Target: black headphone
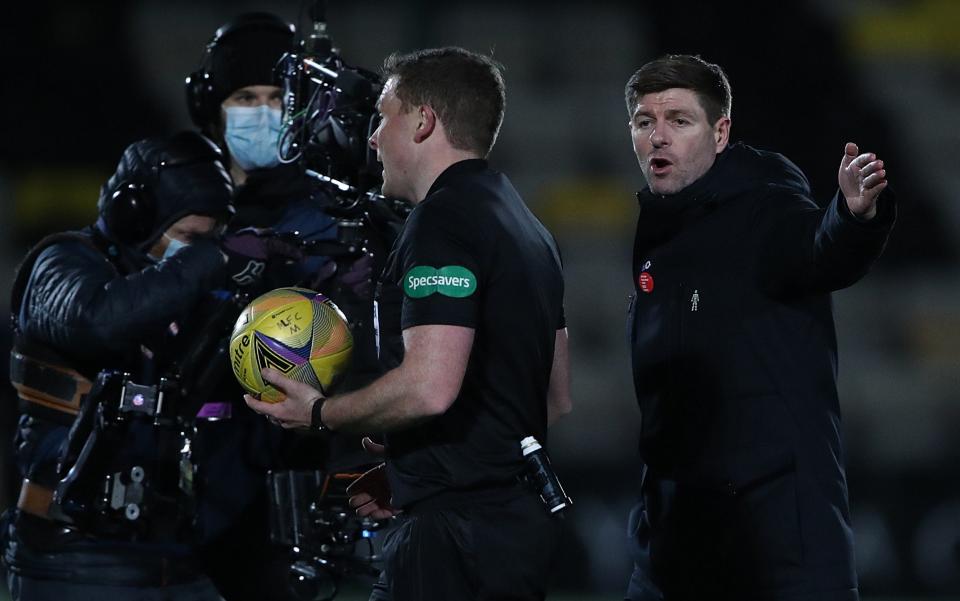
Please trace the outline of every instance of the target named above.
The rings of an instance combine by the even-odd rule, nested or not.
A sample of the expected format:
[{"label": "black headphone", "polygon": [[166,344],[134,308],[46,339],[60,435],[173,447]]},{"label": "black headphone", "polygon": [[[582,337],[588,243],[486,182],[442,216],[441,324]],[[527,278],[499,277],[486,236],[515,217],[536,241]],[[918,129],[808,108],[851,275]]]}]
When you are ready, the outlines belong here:
[{"label": "black headphone", "polygon": [[[208,162],[223,162],[223,154],[215,144],[197,132],[184,131],[164,140],[143,140],[128,147],[114,177],[120,179],[115,183],[108,182],[102,193],[99,210],[106,232],[110,238],[122,244],[132,246],[147,242],[158,226],[158,202],[153,191],[162,169]],[[145,154],[153,154],[150,159]]]},{"label": "black headphone", "polygon": [[247,32],[257,30],[273,30],[293,36],[296,30],[293,25],[270,13],[260,12],[241,15],[236,19],[218,28],[211,40],[206,45],[200,68],[189,75],[185,81],[185,85],[188,109],[191,119],[198,127],[203,128],[216,121],[219,116],[220,107],[214,96],[214,75],[211,70],[211,57],[225,38],[232,37],[239,32]]},{"label": "black headphone", "polygon": [[156,217],[156,201],[150,190],[149,184],[131,180],[123,180],[105,200],[101,209],[101,214],[106,230],[113,239],[124,245],[132,245],[145,241],[152,232]]}]

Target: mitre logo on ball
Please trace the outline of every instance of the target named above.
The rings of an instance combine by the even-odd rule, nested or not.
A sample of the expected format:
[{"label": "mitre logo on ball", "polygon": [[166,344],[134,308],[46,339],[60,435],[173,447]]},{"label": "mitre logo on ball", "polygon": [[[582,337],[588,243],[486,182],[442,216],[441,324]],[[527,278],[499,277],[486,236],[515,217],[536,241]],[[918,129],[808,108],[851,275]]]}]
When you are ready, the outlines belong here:
[{"label": "mitre logo on ball", "polygon": [[326,395],[348,366],[353,348],[353,339],[346,320],[339,308],[324,295],[312,290],[291,287],[277,289],[256,298],[246,307],[238,318],[231,337],[230,346],[231,365],[235,376],[245,390],[267,402],[280,402],[284,395],[262,379],[261,370],[268,367],[278,370],[288,377],[309,384]]}]

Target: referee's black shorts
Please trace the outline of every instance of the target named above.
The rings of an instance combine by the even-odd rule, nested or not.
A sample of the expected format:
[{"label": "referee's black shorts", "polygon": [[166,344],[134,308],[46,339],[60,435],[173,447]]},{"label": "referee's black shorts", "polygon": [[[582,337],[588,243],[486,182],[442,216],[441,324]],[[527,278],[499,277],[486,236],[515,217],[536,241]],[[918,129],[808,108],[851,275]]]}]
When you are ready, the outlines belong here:
[{"label": "referee's black shorts", "polygon": [[433,503],[427,500],[408,511],[401,524],[387,535],[384,545],[384,569],[371,594],[370,601],[477,600],[541,600],[545,598],[550,569],[560,539],[562,520],[549,514],[539,497],[528,491],[515,487],[500,499],[485,496],[483,500]]}]

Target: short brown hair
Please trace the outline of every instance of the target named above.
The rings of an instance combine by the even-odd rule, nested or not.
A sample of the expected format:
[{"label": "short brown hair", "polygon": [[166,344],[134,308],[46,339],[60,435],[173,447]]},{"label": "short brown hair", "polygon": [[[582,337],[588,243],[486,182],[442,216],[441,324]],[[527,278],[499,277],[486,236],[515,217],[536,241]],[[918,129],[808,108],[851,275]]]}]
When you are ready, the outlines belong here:
[{"label": "short brown hair", "polygon": [[384,77],[397,77],[396,95],[402,104],[402,110],[406,112],[419,105],[428,105],[436,112],[446,131],[449,141],[453,147],[487,156],[495,143],[505,110],[505,85],[501,74],[502,66],[491,58],[456,47],[421,50],[407,54],[394,53],[386,59],[383,66]]},{"label": "short brown hair", "polygon": [[721,67],[693,55],[665,55],[644,65],[634,73],[627,83],[625,93],[628,113],[632,117],[640,98],[646,94],[659,92],[672,88],[682,88],[691,90],[696,94],[711,123],[715,123],[720,117],[730,117],[732,105],[732,93],[728,79]]}]

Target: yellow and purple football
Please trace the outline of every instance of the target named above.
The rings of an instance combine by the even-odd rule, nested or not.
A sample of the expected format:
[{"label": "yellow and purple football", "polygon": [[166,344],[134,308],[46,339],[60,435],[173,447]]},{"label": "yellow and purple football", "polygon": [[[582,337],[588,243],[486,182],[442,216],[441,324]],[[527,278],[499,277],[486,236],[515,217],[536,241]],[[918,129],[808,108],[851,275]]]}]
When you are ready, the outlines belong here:
[{"label": "yellow and purple football", "polygon": [[284,395],[262,379],[261,370],[266,367],[274,368],[291,378],[309,384],[326,395],[348,367],[353,347],[353,339],[345,317],[338,307],[323,294],[308,289],[290,287],[273,290],[252,300],[240,315],[234,327],[230,342],[230,355],[233,372],[242,387],[248,392],[266,402],[280,402]]}]

